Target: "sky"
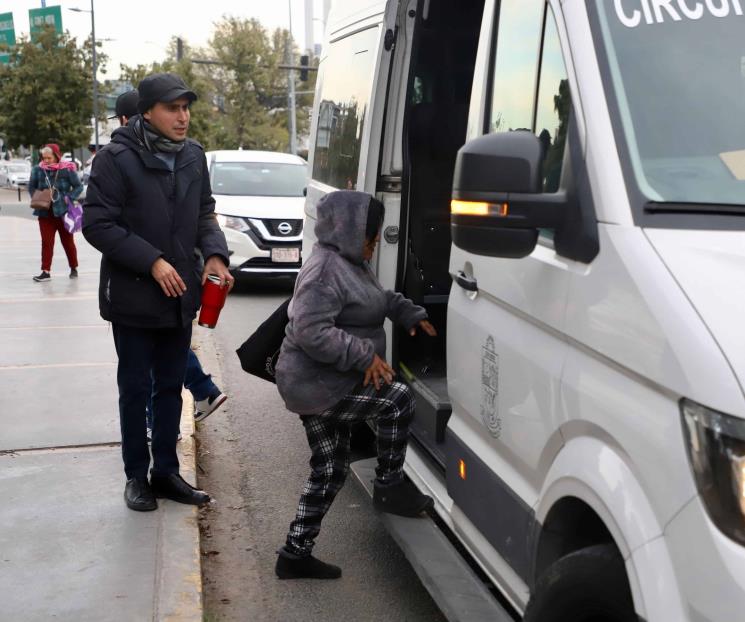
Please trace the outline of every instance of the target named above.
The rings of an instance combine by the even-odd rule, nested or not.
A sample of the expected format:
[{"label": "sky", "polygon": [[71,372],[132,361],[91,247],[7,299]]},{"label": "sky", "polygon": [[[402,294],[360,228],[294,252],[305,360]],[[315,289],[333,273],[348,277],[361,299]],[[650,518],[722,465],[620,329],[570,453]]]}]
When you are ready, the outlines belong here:
[{"label": "sky", "polygon": [[[191,47],[205,46],[213,31],[213,24],[226,15],[242,18],[256,18],[268,29],[287,28],[289,24],[289,5],[292,5],[292,18],[293,34],[300,50],[305,48],[305,0],[182,0],[178,2],[171,0],[94,0],[96,40],[101,41],[103,52],[109,56],[106,75],[99,76],[99,80],[118,78],[120,63],[132,66],[163,60],[171,36],[181,36]],[[81,41],[90,35],[91,28],[90,12],[78,13],[68,10],[75,7],[90,11],[92,0],[47,0],[47,7],[58,5],[62,7],[63,28]],[[41,7],[41,0],[0,0],[0,14],[12,11],[16,36],[29,33],[28,9]],[[323,27],[323,0],[315,0],[315,42],[320,44]]]}]

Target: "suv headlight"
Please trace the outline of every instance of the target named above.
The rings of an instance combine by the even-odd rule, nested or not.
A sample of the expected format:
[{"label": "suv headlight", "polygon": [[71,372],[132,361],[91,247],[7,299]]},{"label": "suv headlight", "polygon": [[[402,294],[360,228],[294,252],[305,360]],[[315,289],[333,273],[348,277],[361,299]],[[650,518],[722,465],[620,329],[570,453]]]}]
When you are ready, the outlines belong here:
[{"label": "suv headlight", "polygon": [[740,544],[745,545],[745,421],[713,410],[684,399],[681,404],[685,436],[688,442],[688,453],[698,490],[710,518],[723,533]]},{"label": "suv headlight", "polygon": [[229,216],[218,214],[217,217],[218,224],[222,227],[236,230],[242,232],[248,231],[250,227],[242,217]]}]

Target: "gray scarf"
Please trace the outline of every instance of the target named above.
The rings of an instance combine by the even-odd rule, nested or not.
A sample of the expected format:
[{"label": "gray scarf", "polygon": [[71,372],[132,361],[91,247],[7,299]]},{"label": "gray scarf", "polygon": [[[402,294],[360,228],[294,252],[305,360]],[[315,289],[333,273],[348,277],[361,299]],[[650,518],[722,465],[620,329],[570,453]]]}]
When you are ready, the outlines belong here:
[{"label": "gray scarf", "polygon": [[160,152],[163,153],[177,153],[183,149],[186,141],[173,141],[159,133],[155,128],[142,117],[139,115],[133,119],[133,129],[136,136],[141,143],[152,153]]}]

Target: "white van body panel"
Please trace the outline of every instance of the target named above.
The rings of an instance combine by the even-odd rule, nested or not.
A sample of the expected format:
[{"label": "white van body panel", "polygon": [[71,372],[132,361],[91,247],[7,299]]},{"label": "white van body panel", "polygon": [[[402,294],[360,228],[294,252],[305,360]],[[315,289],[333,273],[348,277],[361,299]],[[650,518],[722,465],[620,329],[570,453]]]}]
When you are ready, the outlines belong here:
[{"label": "white van body panel", "polygon": [[685,594],[688,602],[688,619],[692,622],[743,620],[742,604],[745,600],[745,548],[726,537],[716,528],[706,514],[700,498],[696,497],[676,516],[666,528],[665,540],[668,542],[681,592]]},{"label": "white van body panel", "polygon": [[[683,396],[726,413],[742,413],[744,407],[743,394],[720,348],[683,291],[674,279],[641,229],[600,224],[599,229],[601,252],[583,274],[574,273],[569,302],[566,327],[567,337],[594,357],[621,368],[640,383],[653,385],[676,400]],[[605,189],[601,187],[593,190],[601,197],[605,196]]]},{"label": "white van body panel", "polygon": [[337,38],[343,32],[347,31],[351,28],[358,29],[362,25],[366,26],[371,19],[375,19],[384,13],[387,4],[386,0],[344,0],[340,2],[333,2],[329,13],[327,30],[328,40],[332,41]]},{"label": "white van body panel", "polygon": [[[742,280],[745,273],[745,234],[740,231],[699,231],[646,229],[646,235],[699,315],[728,360],[741,388],[745,388],[745,291],[742,286]],[[745,417],[745,407],[724,412]]]}]

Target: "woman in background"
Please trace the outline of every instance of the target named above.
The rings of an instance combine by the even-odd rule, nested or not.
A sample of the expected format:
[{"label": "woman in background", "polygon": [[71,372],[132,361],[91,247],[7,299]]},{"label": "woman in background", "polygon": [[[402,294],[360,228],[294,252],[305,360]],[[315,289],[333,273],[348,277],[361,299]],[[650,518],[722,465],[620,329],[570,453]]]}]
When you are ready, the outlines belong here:
[{"label": "woman in background", "polygon": [[42,245],[41,254],[41,273],[32,279],[37,282],[49,281],[51,277],[50,272],[52,263],[56,233],[58,233],[70,267],[70,278],[77,278],[78,258],[73,234],[67,231],[64,225],[64,216],[68,209],[68,201],[73,201],[81,194],[83,187],[79,179],[73,162],[62,162],[58,144],[51,143],[44,146],[40,151],[41,162],[31,170],[28,188],[29,193],[32,197],[35,191],[50,188],[52,192],[52,204],[49,210],[33,210],[38,219]]}]

